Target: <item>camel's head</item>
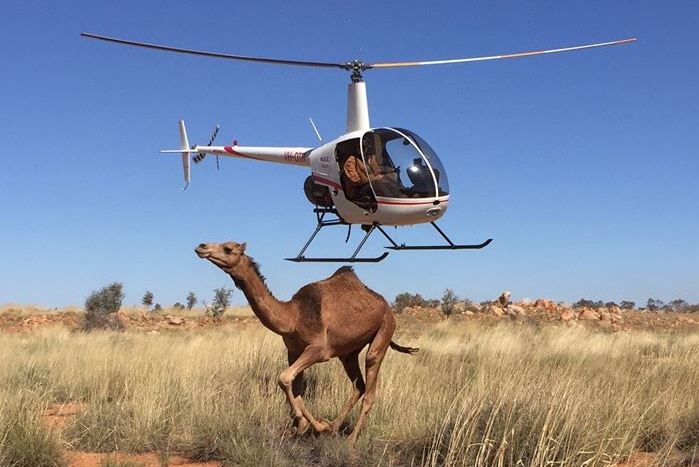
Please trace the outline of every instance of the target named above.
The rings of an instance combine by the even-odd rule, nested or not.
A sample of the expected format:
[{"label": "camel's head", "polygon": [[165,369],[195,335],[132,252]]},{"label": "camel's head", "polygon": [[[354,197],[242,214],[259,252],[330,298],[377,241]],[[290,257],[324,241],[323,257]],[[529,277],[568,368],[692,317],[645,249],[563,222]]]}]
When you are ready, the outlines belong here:
[{"label": "camel's head", "polygon": [[230,273],[240,261],[244,254],[246,243],[241,244],[234,242],[226,242],[221,244],[215,243],[201,243],[195,250],[196,254],[201,258],[207,259],[227,273]]}]

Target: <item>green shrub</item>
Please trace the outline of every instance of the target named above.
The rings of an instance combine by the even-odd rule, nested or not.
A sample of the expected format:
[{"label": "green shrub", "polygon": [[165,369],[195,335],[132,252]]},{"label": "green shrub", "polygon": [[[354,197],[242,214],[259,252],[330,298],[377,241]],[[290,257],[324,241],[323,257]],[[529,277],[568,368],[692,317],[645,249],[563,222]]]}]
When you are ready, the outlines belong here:
[{"label": "green shrub", "polygon": [[446,316],[450,316],[453,312],[459,299],[455,293],[452,289],[447,288],[444,292],[442,299],[441,307],[442,311]]},{"label": "green shrub", "polygon": [[198,301],[197,297],[196,296],[193,292],[189,292],[186,298],[186,307],[189,311],[190,310],[195,306]]},{"label": "green shrub", "polygon": [[394,312],[398,313],[402,313],[405,308],[408,307],[424,306],[425,302],[424,298],[419,294],[412,294],[405,292],[396,296],[393,306]]},{"label": "green shrub", "polygon": [[85,302],[85,318],[83,326],[84,330],[89,331],[95,329],[120,329],[124,326],[119,320],[116,315],[121,306],[124,296],[122,283],[115,282],[91,293]]},{"label": "green shrub", "polygon": [[219,319],[225,312],[230,305],[230,298],[233,294],[233,290],[223,287],[214,290],[215,295],[212,304],[206,308],[206,315],[211,317],[215,319]]}]

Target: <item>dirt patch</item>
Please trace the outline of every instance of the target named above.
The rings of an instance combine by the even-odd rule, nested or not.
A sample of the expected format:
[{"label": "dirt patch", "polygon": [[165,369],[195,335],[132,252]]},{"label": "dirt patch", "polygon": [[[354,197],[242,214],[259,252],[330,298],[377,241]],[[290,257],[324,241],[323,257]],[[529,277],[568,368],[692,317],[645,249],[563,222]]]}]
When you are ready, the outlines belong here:
[{"label": "dirt patch", "polygon": [[78,402],[71,402],[62,404],[50,406],[41,413],[41,417],[44,423],[48,426],[62,428],[74,417],[87,409],[87,404]]},{"label": "dirt patch", "polygon": [[70,467],[98,467],[104,465],[109,461],[123,463],[129,462],[139,466],[150,467],[176,466],[185,467],[220,467],[222,464],[215,462],[194,462],[184,457],[177,455],[167,455],[159,453],[134,454],[114,453],[94,453],[72,452],[67,455]]},{"label": "dirt patch", "polygon": [[[186,467],[221,467],[219,462],[197,462],[179,454],[168,454],[159,452],[135,454],[118,452],[106,453],[97,453],[73,451],[66,451],[66,457],[70,467],[97,467],[106,465],[108,461],[123,463],[128,462],[138,466],[149,467],[177,466]],[[62,428],[73,418],[87,409],[87,404],[77,402],[53,405],[44,410],[41,415],[42,419],[46,425],[51,427]]]},{"label": "dirt patch", "polygon": [[[213,319],[202,314],[153,313],[135,310],[120,310],[115,317],[125,329],[137,331],[195,330],[201,328],[210,328],[231,325],[238,326],[255,325],[260,322],[250,313],[242,316],[238,315],[226,316],[219,319]],[[84,321],[84,311],[71,311],[24,309],[17,307],[10,307],[0,312],[0,332],[11,333],[31,333],[50,326],[59,326],[74,331],[81,329]]]}]

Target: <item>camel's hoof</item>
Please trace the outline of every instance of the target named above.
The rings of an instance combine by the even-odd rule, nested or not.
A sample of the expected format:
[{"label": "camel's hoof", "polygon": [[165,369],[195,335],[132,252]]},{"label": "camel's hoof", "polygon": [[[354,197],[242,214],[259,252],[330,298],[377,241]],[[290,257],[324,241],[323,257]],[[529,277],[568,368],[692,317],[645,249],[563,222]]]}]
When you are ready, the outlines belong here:
[{"label": "camel's hoof", "polygon": [[333,433],[333,426],[331,422],[325,419],[322,419],[318,421],[319,427],[314,427],[314,430],[316,434],[328,433]]},{"label": "camel's hoof", "polygon": [[306,433],[310,425],[310,423],[305,417],[301,417],[299,418],[294,420],[294,426],[295,434],[296,436],[300,436]]},{"label": "camel's hoof", "polygon": [[328,432],[334,436],[338,436],[340,434],[341,424],[337,424],[337,425],[332,421],[324,419],[322,421],[329,426]]}]

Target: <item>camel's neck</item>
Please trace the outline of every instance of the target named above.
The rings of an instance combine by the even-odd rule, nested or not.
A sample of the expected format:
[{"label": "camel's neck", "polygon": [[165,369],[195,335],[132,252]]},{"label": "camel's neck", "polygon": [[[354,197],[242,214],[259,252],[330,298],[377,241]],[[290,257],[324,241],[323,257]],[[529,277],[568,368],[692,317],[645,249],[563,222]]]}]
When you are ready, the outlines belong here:
[{"label": "camel's neck", "polygon": [[270,292],[256,268],[247,256],[243,256],[235,271],[229,273],[235,284],[239,287],[246,297],[250,305],[252,310],[265,327],[278,334],[282,335],[288,333],[293,330],[293,318],[292,314],[285,303],[279,301]]}]

